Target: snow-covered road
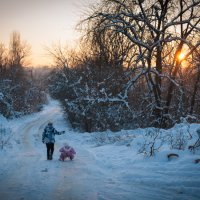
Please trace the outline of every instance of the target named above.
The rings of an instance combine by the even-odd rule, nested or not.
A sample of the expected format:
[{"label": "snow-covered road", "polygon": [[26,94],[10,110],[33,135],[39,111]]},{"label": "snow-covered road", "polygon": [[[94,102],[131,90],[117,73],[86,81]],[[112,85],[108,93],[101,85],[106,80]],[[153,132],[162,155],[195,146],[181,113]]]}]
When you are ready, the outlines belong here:
[{"label": "snow-covered road", "polygon": [[[7,158],[2,158],[1,169],[4,168],[1,172],[0,177],[0,200],[15,200],[19,199],[30,200],[49,200],[54,199],[58,200],[65,199],[97,199],[97,193],[95,188],[101,180],[100,174],[96,173],[98,170],[98,166],[89,170],[90,162],[94,162],[92,155],[85,149],[76,144],[76,140],[71,142],[76,146],[76,150],[78,154],[77,158],[73,161],[66,160],[65,162],[58,161],[59,155],[58,149],[62,146],[63,141],[70,137],[66,134],[62,136],[57,136],[57,141],[55,148],[54,158],[51,162],[46,160],[46,149],[45,145],[41,143],[41,135],[45,126],[49,120],[54,121],[57,130],[66,130],[67,126],[63,118],[61,108],[57,101],[51,101],[49,105],[45,107],[43,111],[28,118],[17,120],[13,123],[13,127],[11,127],[15,133],[17,143],[10,151],[13,151],[6,154]],[[90,176],[90,174],[96,174],[96,176]]]},{"label": "snow-covered road", "polygon": [[[200,200],[200,167],[191,162],[190,157],[177,161],[168,162],[163,158],[158,160],[144,159],[136,154],[131,147],[131,145],[113,145],[97,146],[92,143],[92,134],[81,133],[77,133],[70,129],[69,125],[65,122],[61,107],[57,101],[51,100],[49,104],[44,107],[44,111],[10,122],[10,126],[15,134],[13,140],[13,147],[5,151],[1,152],[0,177],[0,200],[84,200],[180,200]],[[53,121],[56,129],[60,131],[65,130],[66,134],[56,137],[54,159],[51,161],[46,160],[46,147],[41,141],[41,136],[44,128],[49,120]],[[58,149],[62,146],[63,142],[67,142],[76,149],[77,155],[73,161],[67,160],[64,162],[60,162]]]}]

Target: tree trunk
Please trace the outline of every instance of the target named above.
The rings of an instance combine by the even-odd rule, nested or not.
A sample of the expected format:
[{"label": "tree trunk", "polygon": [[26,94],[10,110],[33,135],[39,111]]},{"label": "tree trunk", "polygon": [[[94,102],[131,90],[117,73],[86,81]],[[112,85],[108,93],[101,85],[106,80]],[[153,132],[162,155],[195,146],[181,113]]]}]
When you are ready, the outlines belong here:
[{"label": "tree trunk", "polygon": [[195,103],[195,98],[197,93],[198,85],[198,84],[200,80],[200,69],[199,71],[200,66],[198,66],[198,71],[197,78],[195,83],[193,92],[191,100],[190,110],[190,114],[193,114],[193,111]]},{"label": "tree trunk", "polygon": [[[171,81],[168,88],[167,92],[166,103],[164,111],[164,115],[166,116],[169,112],[170,107],[173,95],[174,88],[175,86],[173,82]],[[182,50],[183,44],[183,42],[181,42],[178,47],[174,57],[176,61],[175,62],[175,68],[173,72],[172,73],[172,77],[171,77],[174,81],[176,78],[176,76],[180,66],[181,62],[182,61],[178,60],[178,56]],[[167,125],[166,120],[167,120],[166,118],[163,122],[163,126],[166,127]]]}]

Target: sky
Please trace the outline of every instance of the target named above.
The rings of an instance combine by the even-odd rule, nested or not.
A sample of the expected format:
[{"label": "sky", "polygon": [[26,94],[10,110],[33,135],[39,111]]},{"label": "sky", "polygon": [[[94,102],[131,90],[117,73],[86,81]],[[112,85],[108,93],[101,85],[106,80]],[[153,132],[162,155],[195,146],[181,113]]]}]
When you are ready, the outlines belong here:
[{"label": "sky", "polygon": [[54,43],[59,41],[62,43],[66,43],[69,45],[75,45],[75,41],[77,41],[79,34],[75,29],[76,24],[83,18],[83,14],[88,7],[92,4],[97,2],[97,0],[0,0],[0,25],[1,29],[0,36],[0,42],[4,42],[3,43],[8,45],[11,32],[16,31],[20,32],[22,40],[26,40],[30,44],[32,48],[32,65],[41,65],[50,64],[49,59],[46,55],[46,51],[44,49],[45,46],[50,46]]}]

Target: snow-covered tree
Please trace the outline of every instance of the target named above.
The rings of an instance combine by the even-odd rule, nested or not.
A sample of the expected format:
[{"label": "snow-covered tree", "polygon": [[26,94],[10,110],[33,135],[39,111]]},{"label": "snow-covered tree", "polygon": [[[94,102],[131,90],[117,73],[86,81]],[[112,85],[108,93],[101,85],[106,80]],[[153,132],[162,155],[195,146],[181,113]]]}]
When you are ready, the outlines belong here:
[{"label": "snow-covered tree", "polygon": [[179,118],[192,114],[198,118],[200,112],[198,109],[199,90],[198,65],[198,54],[200,47],[199,10],[200,2],[196,0],[191,0],[187,1],[181,0],[146,0],[142,1],[134,0],[102,0],[97,6],[92,7],[86,19],[81,22],[78,27],[83,31],[82,48],[78,53],[73,55],[64,49],[60,48],[54,48],[51,54],[54,58],[59,69],[54,74],[54,79],[51,78],[51,91],[59,96],[63,101],[67,111],[72,117],[71,121],[75,124],[84,124],[92,130],[104,130],[108,128],[113,130],[122,128],[144,126],[169,127],[181,119]]},{"label": "snow-covered tree", "polygon": [[[104,0],[95,8],[94,8],[87,19],[89,30],[92,24],[98,24],[98,30],[104,31],[108,29],[111,35],[119,34],[122,35],[131,42],[132,46],[134,58],[134,64],[132,68],[137,68],[138,72],[132,76],[132,81],[128,81],[134,85],[135,79],[140,80],[141,75],[146,79],[145,87],[148,87],[149,106],[151,106],[151,114],[154,119],[154,125],[161,126],[167,126],[169,120],[172,120],[171,112],[174,106],[177,102],[174,101],[174,91],[177,87],[181,90],[178,74],[182,65],[183,60],[180,56],[185,50],[185,60],[189,58],[195,50],[199,49],[200,44],[199,37],[199,24],[200,20],[199,11],[200,2],[192,0],[188,1],[179,0],[175,1],[169,0],[154,0],[134,1],[126,0],[122,1],[116,0]],[[129,83],[121,93],[124,97],[130,88],[131,88]]]},{"label": "snow-covered tree", "polygon": [[37,105],[45,101],[43,93],[36,83],[33,79],[32,75],[29,73],[31,69],[26,68],[26,64],[30,53],[30,46],[25,42],[21,40],[20,33],[14,31],[11,35],[9,47],[7,49],[4,44],[0,43],[0,94],[2,94],[0,100],[0,113],[6,117],[12,117],[32,112],[37,110]]}]

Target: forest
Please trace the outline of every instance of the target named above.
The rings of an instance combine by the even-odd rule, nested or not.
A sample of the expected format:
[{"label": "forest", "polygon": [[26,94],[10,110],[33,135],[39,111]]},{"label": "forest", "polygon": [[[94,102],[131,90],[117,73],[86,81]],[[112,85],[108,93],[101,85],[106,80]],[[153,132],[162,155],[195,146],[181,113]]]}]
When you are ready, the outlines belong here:
[{"label": "forest", "polygon": [[46,100],[46,94],[45,96],[43,85],[39,79],[35,76],[34,71],[32,68],[27,67],[28,62],[28,58],[31,53],[31,46],[27,42],[22,40],[19,32],[13,31],[10,36],[10,40],[9,47],[7,47],[2,43],[0,43],[0,114],[7,118],[12,118],[19,117],[23,115],[32,113],[40,110],[41,106]]},{"label": "forest", "polygon": [[[77,30],[82,34],[78,48],[71,49],[58,43],[45,49],[54,62],[52,68],[27,68],[28,57],[31,53],[29,44],[21,39],[20,33],[12,32],[10,42],[8,49],[2,42],[0,46],[0,113],[6,117],[16,117],[39,110],[46,101],[47,94],[60,101],[73,128],[87,132],[111,130],[116,131],[123,129],[132,129],[140,127],[146,127],[169,128],[185,119],[189,122],[199,122],[200,118],[200,22],[200,2],[196,0],[146,0],[102,0],[99,4],[95,5],[88,10],[87,15],[77,26]],[[46,72],[41,73],[42,69]]]}]

